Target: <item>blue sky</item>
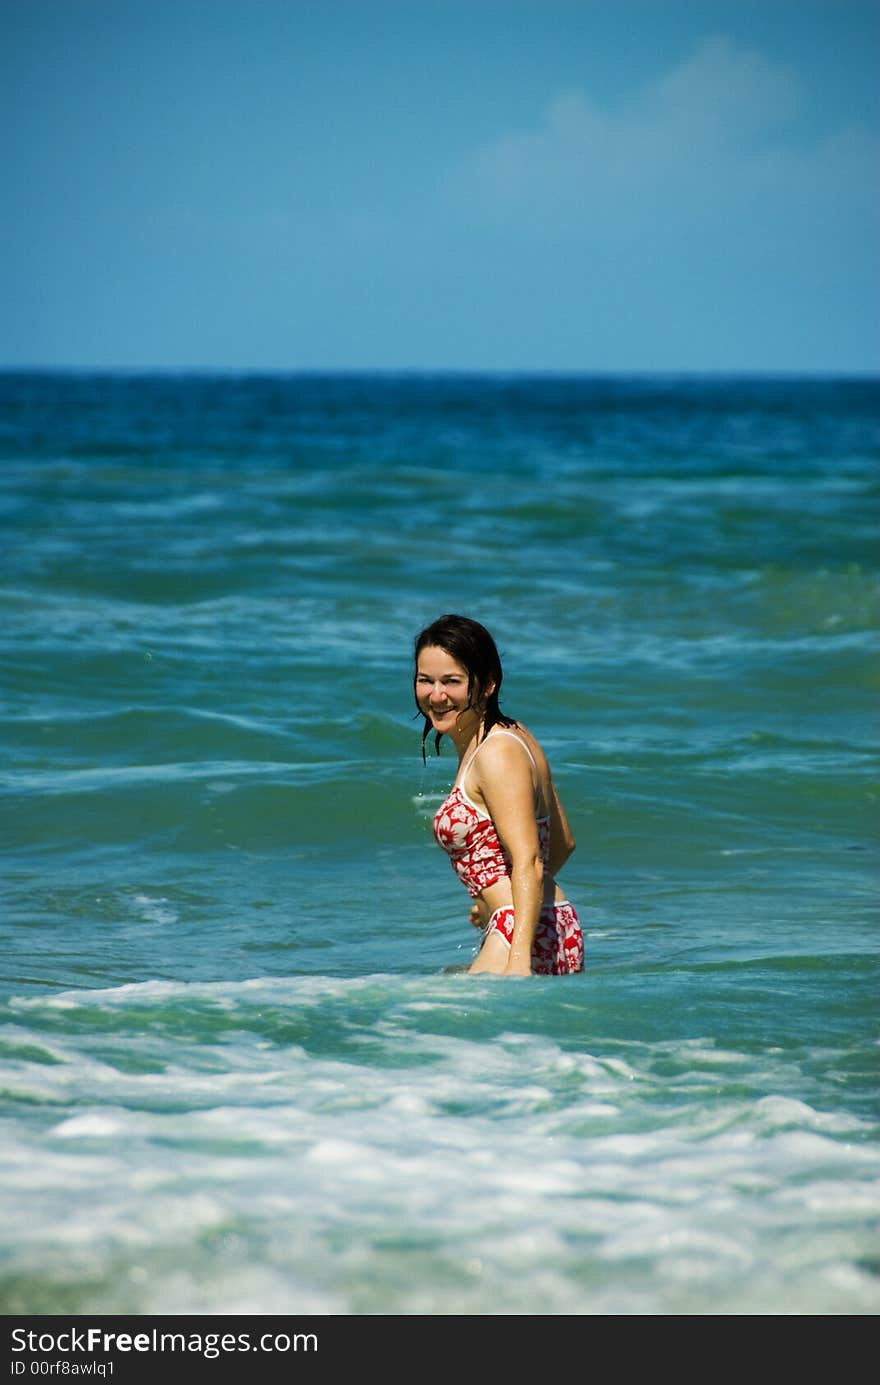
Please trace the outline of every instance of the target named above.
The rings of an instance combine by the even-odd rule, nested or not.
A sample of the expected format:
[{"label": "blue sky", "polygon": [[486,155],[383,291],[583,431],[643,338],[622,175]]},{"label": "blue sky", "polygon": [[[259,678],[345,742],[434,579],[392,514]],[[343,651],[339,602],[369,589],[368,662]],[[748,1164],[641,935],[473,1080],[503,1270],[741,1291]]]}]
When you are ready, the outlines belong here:
[{"label": "blue sky", "polygon": [[0,232],[0,365],[128,368],[619,371],[876,372],[880,369],[880,0],[358,0],[0,0],[0,136],[4,169]]}]

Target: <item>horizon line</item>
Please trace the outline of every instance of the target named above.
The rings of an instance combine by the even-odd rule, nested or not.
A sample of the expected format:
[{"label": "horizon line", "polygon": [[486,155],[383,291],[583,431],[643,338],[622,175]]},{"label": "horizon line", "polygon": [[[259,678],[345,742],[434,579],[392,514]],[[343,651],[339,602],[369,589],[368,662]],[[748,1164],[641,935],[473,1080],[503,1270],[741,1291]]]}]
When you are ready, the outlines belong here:
[{"label": "horizon line", "polygon": [[880,367],[701,367],[563,367],[328,366],[114,365],[30,364],[0,364],[0,375],[49,375],[173,377],[384,378],[585,379],[701,379],[856,380],[861,381],[880,380]]}]

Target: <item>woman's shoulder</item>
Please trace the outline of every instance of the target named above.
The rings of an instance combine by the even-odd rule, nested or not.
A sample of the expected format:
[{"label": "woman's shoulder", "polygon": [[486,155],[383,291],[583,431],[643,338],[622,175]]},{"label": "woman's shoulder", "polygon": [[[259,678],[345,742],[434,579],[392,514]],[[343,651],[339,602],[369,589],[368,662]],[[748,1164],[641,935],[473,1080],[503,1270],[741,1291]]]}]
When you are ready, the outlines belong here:
[{"label": "woman's shoulder", "polygon": [[493,763],[505,765],[525,753],[538,770],[547,762],[538,740],[522,722],[515,722],[507,726],[495,726],[488,733],[481,748],[481,757],[487,758]]},{"label": "woman's shoulder", "polygon": [[504,787],[511,788],[517,780],[522,784],[531,783],[534,801],[540,814],[547,814],[552,792],[552,782],[548,763],[538,741],[522,723],[518,722],[506,727],[496,726],[487,734],[474,760],[475,780],[472,787],[489,807],[489,798],[498,790]]}]

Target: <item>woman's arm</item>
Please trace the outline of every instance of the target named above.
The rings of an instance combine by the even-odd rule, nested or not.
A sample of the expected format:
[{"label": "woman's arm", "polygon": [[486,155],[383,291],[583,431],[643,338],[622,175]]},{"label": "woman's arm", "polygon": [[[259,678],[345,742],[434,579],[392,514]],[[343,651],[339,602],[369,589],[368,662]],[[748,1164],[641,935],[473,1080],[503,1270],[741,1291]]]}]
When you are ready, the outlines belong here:
[{"label": "woman's arm", "polygon": [[535,814],[535,791],[529,759],[522,747],[512,744],[508,738],[499,738],[481,750],[477,785],[511,864],[510,878],[514,913],[514,931],[505,972],[510,975],[530,975],[532,948],[543,900],[544,867],[540,852]]},{"label": "woman's arm", "polygon": [[551,783],[550,824],[550,839],[548,869],[553,876],[558,872],[574,851],[576,843],[564,809],[555,787]]}]

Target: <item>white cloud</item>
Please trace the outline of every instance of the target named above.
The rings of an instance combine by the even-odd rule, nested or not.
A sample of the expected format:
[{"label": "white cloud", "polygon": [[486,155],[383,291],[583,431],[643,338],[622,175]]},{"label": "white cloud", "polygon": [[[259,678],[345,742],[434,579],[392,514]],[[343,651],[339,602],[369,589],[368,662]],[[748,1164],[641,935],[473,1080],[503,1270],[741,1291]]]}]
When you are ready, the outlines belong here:
[{"label": "white cloud", "polygon": [[696,51],[648,90],[635,110],[636,118],[718,149],[738,146],[784,125],[797,115],[804,99],[800,84],[793,71],[767,61],[761,54],[735,45],[721,36],[703,43]]},{"label": "white cloud", "polygon": [[561,92],[548,106],[539,126],[482,145],[446,179],[441,196],[447,208],[478,229],[504,228],[565,243],[574,235],[588,245],[643,236],[648,221],[664,238],[682,228],[701,227],[726,236],[772,230],[772,223],[789,222],[788,199],[803,217],[811,204],[826,211],[832,202],[840,215],[876,219],[877,203],[864,189],[876,186],[880,140],[872,132],[852,128],[813,144],[804,139],[797,121],[805,100],[794,73],[720,37],[706,44],[619,110],[604,110],[583,91]]}]

